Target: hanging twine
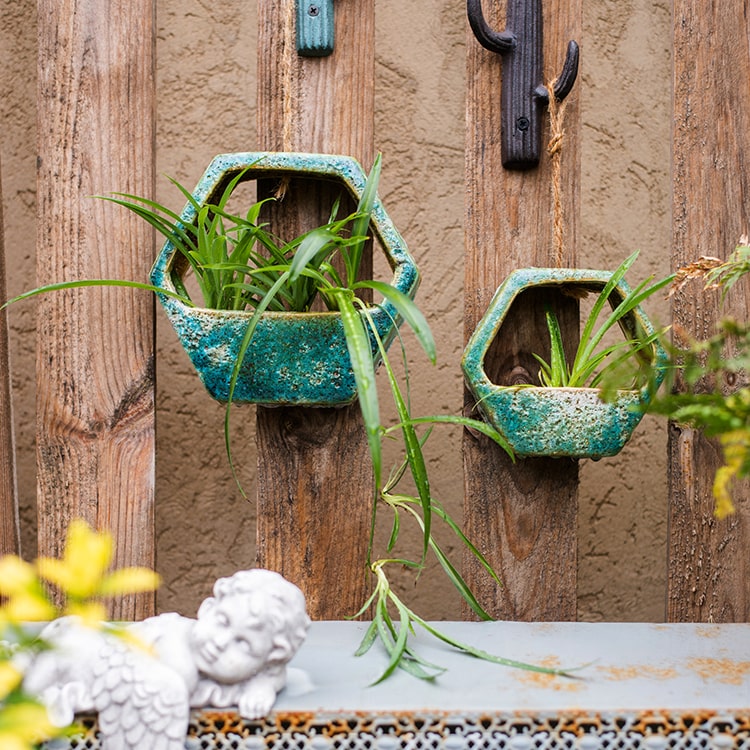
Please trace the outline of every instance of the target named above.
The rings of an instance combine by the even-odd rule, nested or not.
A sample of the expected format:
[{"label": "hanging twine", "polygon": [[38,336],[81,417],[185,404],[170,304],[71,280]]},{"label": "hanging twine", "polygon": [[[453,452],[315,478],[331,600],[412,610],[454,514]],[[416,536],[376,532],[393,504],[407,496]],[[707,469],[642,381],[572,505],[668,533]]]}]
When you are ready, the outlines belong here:
[{"label": "hanging twine", "polygon": [[565,132],[563,125],[566,106],[566,101],[558,102],[554,94],[555,80],[547,85],[549,96],[550,137],[547,147],[547,152],[551,160],[553,209],[553,229],[556,267],[562,267],[565,261],[564,221],[562,195],[562,177],[561,164],[562,150]]},{"label": "hanging twine", "polygon": [[[287,0],[285,5],[286,11],[283,21],[283,32],[281,57],[282,61],[281,72],[282,106],[282,121],[283,119],[281,151],[293,151],[293,113],[295,73],[294,65],[296,48],[295,37],[296,7],[295,0]],[[273,197],[280,201],[285,197],[290,181],[289,176],[283,176]]]}]

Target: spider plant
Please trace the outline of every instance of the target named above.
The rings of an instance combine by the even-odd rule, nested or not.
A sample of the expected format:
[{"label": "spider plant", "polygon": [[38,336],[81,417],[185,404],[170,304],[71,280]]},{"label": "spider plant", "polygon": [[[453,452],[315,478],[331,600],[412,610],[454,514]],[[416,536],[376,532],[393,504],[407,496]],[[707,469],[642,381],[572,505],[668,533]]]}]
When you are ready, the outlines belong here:
[{"label": "spider plant", "polygon": [[[671,283],[673,275],[652,283],[653,276],[648,277],[621,297],[613,293],[639,255],[637,251],[621,263],[599,293],[585,322],[573,361],[568,362],[565,352],[559,323],[553,311],[549,308],[544,311],[550,339],[550,358],[548,362],[537,354],[533,355],[540,365],[539,379],[544,387],[597,388],[606,378],[611,386],[610,374],[617,373],[620,388],[635,388],[646,382],[652,362],[652,347],[661,337],[664,331],[657,331],[647,334],[628,317],[644,300]],[[628,338],[602,347],[603,338],[618,324]],[[610,313],[602,316],[609,302]]]},{"label": "spider plant", "polygon": [[[357,653],[365,652],[379,636],[390,658],[381,680],[398,666],[425,680],[434,677],[441,669],[422,663],[408,644],[413,625],[418,624],[432,634],[464,652],[502,664],[550,672],[559,672],[490,655],[444,636],[405,605],[389,586],[386,569],[396,562],[421,572],[429,554],[434,554],[446,575],[472,610],[482,619],[490,619],[433,535],[433,517],[442,522],[497,580],[487,561],[433,496],[422,448],[434,424],[472,427],[493,439],[513,457],[505,438],[483,421],[451,415],[413,417],[410,406],[409,376],[403,339],[397,335],[404,362],[405,388],[397,379],[368,304],[356,294],[367,288],[384,297],[398,318],[407,323],[432,364],[436,361],[435,343],[424,315],[409,296],[388,283],[358,278],[364,247],[368,235],[381,167],[380,157],[376,158],[355,212],[339,219],[339,202],[333,205],[328,222],[286,243],[273,236],[259,218],[265,201],[255,202],[243,216],[229,212],[228,199],[245,174],[236,174],[216,202],[199,205],[185,188],[173,181],[195,210],[195,220],[188,224],[178,214],[153,201],[128,194],[100,196],[135,213],[168,239],[194,274],[204,307],[251,312],[232,372],[224,424],[226,451],[234,474],[229,438],[229,414],[242,362],[263,313],[272,310],[308,311],[316,298],[322,299],[327,308],[340,313],[352,366],[373,469],[374,506],[366,565],[376,580],[374,591],[363,612],[374,603],[375,620]],[[66,282],[39,288],[16,298],[20,299],[50,290],[93,285],[121,285],[147,289],[176,297],[188,305],[196,305],[179,273],[173,270],[174,291],[135,282],[96,280]],[[392,558],[403,516],[417,522],[422,536],[421,552],[409,560]],[[386,427],[381,421],[375,372],[378,359],[382,363],[398,415],[397,424]],[[374,541],[379,508],[388,508],[394,517],[386,557],[374,560]],[[383,482],[382,441],[400,435],[405,458]],[[408,472],[416,491],[412,494],[399,491],[396,486]],[[399,624],[393,621],[388,607],[395,610]],[[342,259],[337,268],[333,262],[335,257]]]}]

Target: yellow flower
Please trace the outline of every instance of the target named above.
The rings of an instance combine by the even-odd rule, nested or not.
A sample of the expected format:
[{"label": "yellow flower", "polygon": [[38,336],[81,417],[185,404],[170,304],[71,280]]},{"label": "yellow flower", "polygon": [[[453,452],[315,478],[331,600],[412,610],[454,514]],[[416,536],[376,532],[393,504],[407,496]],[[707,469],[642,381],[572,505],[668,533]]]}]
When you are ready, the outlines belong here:
[{"label": "yellow flower", "polygon": [[27,621],[47,620],[53,618],[56,614],[54,607],[49,601],[36,574],[35,567],[17,557],[9,555],[0,559],[0,594],[7,596],[7,602],[0,610],[0,624],[9,622],[16,623]]},{"label": "yellow flower", "polygon": [[17,595],[10,597],[5,606],[0,609],[0,623],[8,622],[17,623],[36,621],[45,621],[53,619],[57,616],[57,611],[41,591],[37,592],[23,592]]},{"label": "yellow flower", "polygon": [[154,571],[146,568],[131,567],[117,570],[105,577],[99,588],[99,594],[103,596],[115,595],[125,593],[137,593],[154,590],[159,586],[160,578]]},{"label": "yellow flower", "polygon": [[105,606],[101,602],[93,601],[77,602],[73,601],[68,603],[65,609],[65,615],[73,615],[79,618],[84,625],[97,629],[102,627],[107,615]]},{"label": "yellow flower", "polygon": [[109,567],[113,552],[112,536],[106,532],[96,533],[84,521],[79,519],[73,521],[68,528],[63,559],[40,558],[37,563],[40,576],[56,585],[69,596],[76,599],[86,599],[96,595],[103,576]]},{"label": "yellow flower", "polygon": [[12,596],[22,592],[28,591],[30,587],[38,585],[38,580],[34,566],[13,555],[7,555],[0,558],[0,594],[8,596]]},{"label": "yellow flower", "polygon": [[45,740],[61,734],[61,730],[53,725],[50,721],[45,707],[35,701],[29,699],[17,703],[7,704],[0,709],[0,747],[4,750],[16,750],[16,748],[32,750],[39,743]]},{"label": "yellow flower", "polygon": [[723,449],[724,465],[717,470],[714,480],[713,491],[715,502],[715,514],[720,520],[733,513],[735,509],[731,497],[731,488],[735,479],[742,475],[743,466],[747,460],[750,447],[747,431],[743,428],[727,432],[720,436],[720,442]]},{"label": "yellow flower", "polygon": [[13,690],[20,685],[23,675],[15,666],[8,662],[0,662],[0,702]]},{"label": "yellow flower", "polygon": [[155,589],[159,584],[159,577],[151,570],[144,568],[127,568],[107,573],[113,554],[113,542],[110,533],[93,531],[83,520],[72,521],[68,530],[63,559],[41,558],[38,562],[39,575],[60,588],[72,601],[65,613],[77,614],[87,621],[101,618],[91,607],[82,605],[86,600],[100,596],[109,596],[126,593],[136,593]]},{"label": "yellow flower", "polygon": [[11,730],[7,731],[0,729],[0,746],[5,750],[34,750],[34,743],[29,742],[11,732]]}]

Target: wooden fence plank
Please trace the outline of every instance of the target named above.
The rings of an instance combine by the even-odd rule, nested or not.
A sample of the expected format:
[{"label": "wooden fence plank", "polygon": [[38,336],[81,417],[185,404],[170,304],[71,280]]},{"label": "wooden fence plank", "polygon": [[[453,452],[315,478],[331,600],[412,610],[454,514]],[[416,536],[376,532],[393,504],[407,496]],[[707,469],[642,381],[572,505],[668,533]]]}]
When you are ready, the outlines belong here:
[{"label": "wooden fence plank", "polygon": [[[145,279],[154,256],[153,234],[146,224],[122,209],[90,196],[117,190],[142,195],[154,195],[154,0],[40,0],[38,7],[39,39],[38,117],[39,131],[38,212],[39,219],[37,272],[39,284],[79,278]],[[47,295],[39,302],[37,364],[37,434],[39,553],[58,556],[69,520],[80,516],[96,527],[110,529],[117,543],[116,565],[154,565],[154,343],[153,296],[146,292],[88,289]],[[154,596],[149,594],[127,597],[113,604],[108,615],[117,619],[137,619],[154,613]]]},{"label": "wooden fence plank", "polygon": [[[725,257],[733,249],[741,234],[750,230],[750,55],[750,21],[746,3],[697,0],[674,0],[673,266],[678,267],[703,255]],[[747,482],[739,485],[735,498],[738,513],[720,522],[714,518],[711,488],[714,474],[720,462],[720,448],[695,431],[672,425],[669,432],[670,485],[668,589],[667,613],[669,621],[702,621],[729,622],[750,620],[750,580],[747,551],[750,546],[750,502]],[[673,300],[673,323],[697,339],[712,335],[717,318],[726,313],[744,320],[748,318],[750,299],[739,287],[729,295],[727,307],[720,308],[718,295],[701,294],[696,284]],[[721,385],[726,391],[747,384],[747,377]]]},{"label": "wooden fence plank", "polygon": [[[0,556],[7,554],[18,554],[20,550],[20,534],[15,473],[15,456],[11,401],[11,384],[7,316],[6,310],[0,313]],[[6,299],[6,284],[3,215],[2,210],[2,191],[0,182],[0,298]]]},{"label": "wooden fence plank", "polygon": [[[257,408],[258,489],[258,564],[280,571],[305,591],[311,616],[317,619],[337,619],[354,613],[364,601],[364,569],[372,496],[372,473],[357,403],[344,409]],[[291,150],[352,155],[368,169],[373,159],[374,53],[374,0],[338,0],[335,4],[335,51],[330,57],[306,58],[298,56],[295,49],[294,0],[263,0],[259,1],[258,129],[261,148],[268,150]],[[308,201],[296,194],[293,182],[282,207],[283,232],[292,236],[325,220],[331,205],[323,191]]]},{"label": "wooden fence plank", "polygon": [[[500,449],[483,436],[464,434],[465,503],[464,514],[467,533],[487,555],[505,584],[499,589],[470,556],[464,556],[466,578],[495,617],[520,620],[568,620],[576,617],[577,509],[578,463],[565,459],[524,459],[513,465]],[[500,158],[500,121],[501,57],[481,48],[467,24],[466,260],[465,265],[465,336],[467,340],[486,310],[498,285],[516,268],[555,265],[552,237],[551,167],[545,154],[538,169],[523,172],[504,170]],[[537,382],[529,347],[546,338],[540,295],[528,294],[516,302],[486,360],[487,373],[496,383]],[[578,189],[580,172],[577,82],[567,104],[562,162],[562,177],[566,247],[563,265],[575,266],[578,228]],[[544,3],[545,73],[551,80],[561,68],[569,39],[581,40],[581,0],[559,0]],[[576,304],[555,299],[567,337],[575,337],[578,325]],[[505,29],[506,1],[484,1],[484,14],[493,29]],[[466,412],[473,412],[473,398],[466,392]]]}]

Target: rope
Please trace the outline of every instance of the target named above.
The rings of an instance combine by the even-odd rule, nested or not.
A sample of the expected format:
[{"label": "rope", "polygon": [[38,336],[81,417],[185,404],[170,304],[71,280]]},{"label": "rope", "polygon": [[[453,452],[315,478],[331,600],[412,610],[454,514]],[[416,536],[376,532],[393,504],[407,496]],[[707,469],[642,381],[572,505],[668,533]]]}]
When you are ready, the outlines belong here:
[{"label": "rope", "polygon": [[547,86],[549,98],[550,139],[546,148],[551,161],[551,174],[553,205],[553,231],[556,267],[562,267],[565,261],[564,216],[562,197],[562,175],[561,164],[562,150],[565,132],[563,124],[566,106],[566,101],[558,102],[554,94],[554,81]]}]

